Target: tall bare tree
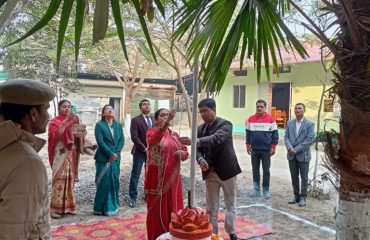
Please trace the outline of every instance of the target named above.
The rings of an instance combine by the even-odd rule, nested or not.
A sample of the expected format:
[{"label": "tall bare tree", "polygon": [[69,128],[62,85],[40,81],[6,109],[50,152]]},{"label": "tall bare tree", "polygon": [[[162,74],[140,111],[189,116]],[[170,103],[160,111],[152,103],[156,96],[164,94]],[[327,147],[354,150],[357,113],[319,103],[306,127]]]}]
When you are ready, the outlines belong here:
[{"label": "tall bare tree", "polygon": [[166,20],[160,17],[156,18],[156,20],[151,28],[151,34],[153,41],[152,43],[155,50],[158,55],[168,66],[174,70],[176,74],[176,78],[182,94],[185,104],[185,108],[187,113],[189,126],[191,127],[191,121],[192,117],[190,104],[189,97],[188,93],[185,87],[184,81],[185,71],[192,68],[191,66],[187,66],[186,49],[187,51],[186,44],[182,41],[177,41],[172,37],[175,32],[175,21],[174,16]]}]

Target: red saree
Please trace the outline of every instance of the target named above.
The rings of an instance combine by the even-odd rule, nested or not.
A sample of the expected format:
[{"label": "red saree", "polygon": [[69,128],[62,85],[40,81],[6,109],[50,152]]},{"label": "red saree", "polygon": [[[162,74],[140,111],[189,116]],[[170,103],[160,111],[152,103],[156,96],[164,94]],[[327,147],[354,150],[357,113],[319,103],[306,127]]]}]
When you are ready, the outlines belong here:
[{"label": "red saree", "polygon": [[171,218],[171,212],[176,213],[179,209],[183,209],[182,185],[180,175],[180,160],[179,156],[176,152],[181,149],[181,160],[186,160],[188,157],[188,152],[186,146],[180,143],[178,134],[167,129],[162,131],[156,128],[150,128],[147,132],[148,154],[144,184],[144,190],[146,195],[147,209],[147,217],[146,224],[147,228],[148,240],[154,240],[163,233],[168,232]]},{"label": "red saree", "polygon": [[64,132],[58,137],[58,129],[66,117],[60,115],[50,121],[48,133],[48,145],[49,161],[52,168],[52,187],[50,207],[52,212],[60,214],[67,213],[75,213],[76,203],[74,192],[74,184],[76,179],[78,168],[77,169],[80,153],[80,145],[79,143],[80,139],[75,139],[73,135],[73,122],[68,122]]}]

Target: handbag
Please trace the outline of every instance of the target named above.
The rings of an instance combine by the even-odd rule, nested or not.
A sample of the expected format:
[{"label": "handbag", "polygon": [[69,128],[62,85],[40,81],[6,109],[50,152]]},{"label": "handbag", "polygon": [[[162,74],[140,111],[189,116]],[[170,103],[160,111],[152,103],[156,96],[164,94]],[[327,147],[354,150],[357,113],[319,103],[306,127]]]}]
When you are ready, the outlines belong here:
[{"label": "handbag", "polygon": [[86,129],[86,125],[82,124],[74,124],[73,131],[73,133],[74,137],[81,138],[85,137],[87,133]]}]

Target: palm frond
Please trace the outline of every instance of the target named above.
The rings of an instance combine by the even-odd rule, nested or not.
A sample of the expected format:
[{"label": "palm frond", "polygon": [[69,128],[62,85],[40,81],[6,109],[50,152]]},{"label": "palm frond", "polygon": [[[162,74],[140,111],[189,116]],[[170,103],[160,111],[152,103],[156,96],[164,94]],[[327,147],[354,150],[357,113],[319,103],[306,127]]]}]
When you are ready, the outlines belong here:
[{"label": "palm frond", "polygon": [[62,0],[54,0],[52,1],[51,1],[46,12],[42,18],[25,34],[23,36],[7,45],[8,46],[12,45],[21,41],[25,39],[44,27],[49,23],[49,22],[55,15],[58,10]]},{"label": "palm frond", "polygon": [[115,22],[117,30],[117,34],[118,34],[125,57],[127,61],[129,60],[126,47],[125,38],[121,16],[120,9],[119,0],[111,0],[112,10],[113,15]]},{"label": "palm frond", "polygon": [[75,29],[75,60],[77,63],[79,53],[80,43],[84,20],[85,12],[88,2],[85,1],[87,0],[77,0],[76,12]]},{"label": "palm frond", "polygon": [[62,49],[65,36],[65,34],[68,24],[69,18],[72,8],[74,0],[65,0],[63,4],[61,16],[60,20],[58,34],[57,47],[57,51],[56,68],[58,72],[60,62]]},{"label": "palm frond", "polygon": [[[27,38],[47,25],[52,18],[56,16],[62,2],[63,4],[58,34],[57,53],[57,65],[59,66],[64,38],[72,9],[74,0],[51,0],[46,12],[36,24],[25,34],[16,40],[7,45],[8,46],[15,44]],[[111,8],[117,31],[117,36],[119,37],[123,51],[127,60],[128,56],[125,44],[125,30],[123,27],[120,5],[120,1],[124,4],[129,2],[133,3],[136,11],[138,15],[142,31],[146,39],[150,51],[154,60],[157,62],[146,20],[140,13],[140,0],[111,0]],[[109,0],[95,0],[95,8],[93,24],[93,44],[105,38],[107,33],[109,21]],[[84,19],[89,2],[89,0],[76,0],[75,37],[75,60],[77,61],[78,58]],[[8,19],[16,4],[19,0],[0,0],[0,7],[5,5],[5,9],[0,16],[0,26],[2,26],[1,22]],[[165,8],[169,2],[177,6],[176,0],[153,0],[158,9],[163,17],[165,17]],[[148,19],[154,17],[154,7],[150,5],[150,14],[148,11]]]},{"label": "palm frond", "polygon": [[158,8],[158,9],[163,17],[164,19],[165,17],[165,10],[164,6],[160,0],[154,0],[155,3]]},{"label": "palm frond", "polygon": [[108,28],[109,8],[109,0],[97,0],[96,2],[94,15],[93,26],[93,43],[96,43],[101,40],[104,39]]},{"label": "palm frond", "polygon": [[150,50],[153,56],[154,61],[157,63],[157,58],[156,60],[155,52],[153,48],[151,39],[148,28],[146,22],[144,18],[140,13],[140,5],[139,0],[132,0],[133,3],[139,18],[140,23],[146,39]]},{"label": "palm frond", "polygon": [[[262,64],[264,64],[264,70],[268,78],[270,77],[270,59],[273,66],[277,68],[278,64],[277,55],[278,53],[281,61],[280,48],[282,47],[291,49],[305,59],[307,54],[304,48],[283,22],[278,12],[288,8],[289,2],[282,0],[274,0],[270,1],[258,0],[244,0],[238,9],[240,1],[234,0],[224,0],[210,1],[190,0],[181,8],[177,14],[179,27],[174,37],[179,38],[183,37],[185,32],[189,32],[189,39],[193,39],[188,51],[189,61],[196,56],[201,56],[203,80],[202,83],[203,87],[210,86],[216,92],[220,91],[224,83],[226,75],[233,60],[239,52],[241,42],[241,68],[245,56],[249,58],[253,58],[257,72],[258,81],[261,77],[262,71]],[[201,28],[199,33],[195,33],[194,28],[194,22],[198,22]]]}]

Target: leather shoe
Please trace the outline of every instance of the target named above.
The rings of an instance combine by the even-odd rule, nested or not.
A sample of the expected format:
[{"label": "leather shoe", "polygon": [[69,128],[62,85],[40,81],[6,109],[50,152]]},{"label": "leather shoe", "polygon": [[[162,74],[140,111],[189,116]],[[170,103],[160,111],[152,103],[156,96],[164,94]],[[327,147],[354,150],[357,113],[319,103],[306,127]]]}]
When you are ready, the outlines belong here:
[{"label": "leather shoe", "polygon": [[237,240],[238,239],[236,235],[237,234],[229,234],[230,240]]},{"label": "leather shoe", "polygon": [[294,204],[299,203],[299,201],[300,199],[296,197],[292,198],[292,199],[288,201],[288,204]]},{"label": "leather shoe", "polygon": [[306,199],[303,197],[301,197],[298,204],[300,207],[306,206]]},{"label": "leather shoe", "polygon": [[63,217],[61,216],[63,215],[53,212],[50,213],[51,218],[55,219],[59,219]]},{"label": "leather shoe", "polygon": [[129,205],[131,208],[135,208],[136,206],[136,200],[132,199],[129,200]]}]

